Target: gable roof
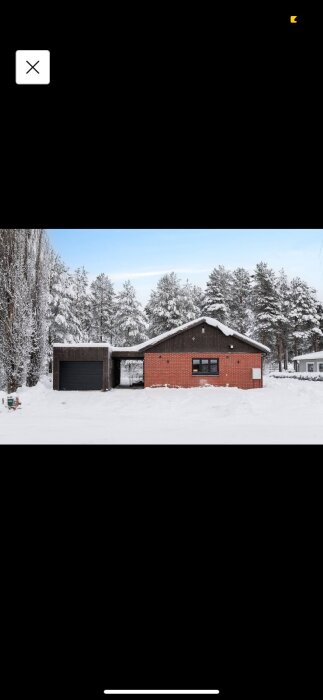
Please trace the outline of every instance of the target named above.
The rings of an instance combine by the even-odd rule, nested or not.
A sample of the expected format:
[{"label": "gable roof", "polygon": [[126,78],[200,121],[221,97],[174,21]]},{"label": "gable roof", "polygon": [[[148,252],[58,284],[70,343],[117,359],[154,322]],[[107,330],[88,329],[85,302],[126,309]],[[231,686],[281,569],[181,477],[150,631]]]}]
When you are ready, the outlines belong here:
[{"label": "gable roof", "polygon": [[237,332],[213,318],[207,317],[202,317],[198,319],[187,323],[155,337],[146,342],[136,346],[136,350],[142,350],[147,349],[152,346],[156,345],[167,338],[178,334],[188,329],[204,323],[215,328],[218,328],[224,335],[238,338],[266,353],[270,352],[270,348],[248,337]]},{"label": "gable roof", "polygon": [[111,351],[121,352],[125,351],[132,352],[136,352],[143,351],[155,345],[172,336],[179,334],[187,329],[192,328],[203,323],[218,329],[226,336],[230,336],[235,337],[258,349],[263,352],[267,353],[271,352],[270,348],[248,337],[237,332],[213,318],[207,317],[201,317],[197,319],[189,322],[157,336],[143,343],[133,346],[124,346],[120,347],[110,346],[109,343],[83,343],[61,344],[57,343],[53,344],[53,347],[82,347],[86,348],[97,347],[109,347]]},{"label": "gable roof", "polygon": [[311,353],[304,355],[297,356],[293,358],[294,361],[307,360],[314,360],[323,359],[323,350],[322,350],[318,352]]}]

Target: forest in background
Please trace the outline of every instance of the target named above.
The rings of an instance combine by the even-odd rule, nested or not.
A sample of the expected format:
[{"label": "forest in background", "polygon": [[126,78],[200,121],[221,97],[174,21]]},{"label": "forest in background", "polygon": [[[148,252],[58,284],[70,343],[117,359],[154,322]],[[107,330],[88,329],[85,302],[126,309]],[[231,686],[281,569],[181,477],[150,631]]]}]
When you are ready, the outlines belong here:
[{"label": "forest in background", "polygon": [[138,301],[135,288],[127,279],[117,294],[108,273],[102,272],[90,284],[85,266],[71,271],[51,245],[45,229],[0,229],[0,387],[12,392],[25,383],[29,386],[36,385],[41,375],[52,371],[52,343],[104,342],[120,347],[134,345],[202,316],[212,317],[241,333],[258,340],[271,348],[271,361],[277,361],[281,370],[294,355],[317,350],[323,347],[323,304],[317,297],[316,291],[299,277],[289,280],[284,270],[275,271],[262,261],[258,263],[252,273],[241,267],[230,271],[221,265],[214,266],[204,290],[187,280],[183,284],[174,272],[162,276],[153,290],[145,308]]}]

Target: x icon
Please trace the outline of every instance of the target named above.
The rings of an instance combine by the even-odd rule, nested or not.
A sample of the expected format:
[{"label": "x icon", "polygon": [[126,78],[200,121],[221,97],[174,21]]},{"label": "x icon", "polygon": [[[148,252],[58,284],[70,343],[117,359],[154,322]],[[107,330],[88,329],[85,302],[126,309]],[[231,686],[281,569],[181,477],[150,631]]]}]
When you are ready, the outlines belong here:
[{"label": "x icon", "polygon": [[33,66],[27,59],[26,62],[27,64],[28,62],[29,66],[31,66],[29,70],[27,70],[26,74],[30,73],[32,71],[30,70],[35,70],[36,73],[39,74],[39,71],[34,67],[39,63],[39,59]]}]

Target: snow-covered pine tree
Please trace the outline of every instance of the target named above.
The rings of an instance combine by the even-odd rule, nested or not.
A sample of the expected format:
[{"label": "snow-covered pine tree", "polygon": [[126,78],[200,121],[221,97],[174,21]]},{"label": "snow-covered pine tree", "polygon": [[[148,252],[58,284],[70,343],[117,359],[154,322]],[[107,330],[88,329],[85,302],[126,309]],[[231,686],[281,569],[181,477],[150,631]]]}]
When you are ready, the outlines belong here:
[{"label": "snow-covered pine tree", "polygon": [[317,301],[315,290],[310,288],[306,282],[297,277],[291,281],[291,300],[289,317],[291,321],[291,333],[293,340],[293,352],[295,356],[304,352],[311,351],[318,345],[322,332],[320,328],[320,318],[318,310],[318,299]]},{"label": "snow-covered pine tree", "polygon": [[[1,343],[0,341],[0,391],[3,390],[7,390],[7,386],[6,377],[5,371],[2,362]],[[0,324],[1,326],[1,322],[0,320]]]},{"label": "snow-covered pine tree", "polygon": [[168,331],[183,324],[184,322],[184,303],[181,285],[177,275],[172,272],[161,277],[157,284],[157,288],[151,292],[149,300],[145,310],[149,321],[149,337],[153,337]]},{"label": "snow-covered pine tree", "polygon": [[71,277],[71,293],[75,326],[73,334],[75,342],[88,342],[90,336],[91,320],[91,304],[88,292],[88,275],[84,267],[76,269],[74,273]]},{"label": "snow-covered pine tree", "polygon": [[136,296],[136,292],[134,287],[128,279],[123,285],[123,289],[116,295],[115,310],[115,323],[114,321],[115,337],[114,343],[123,346],[129,346],[138,344],[147,340],[147,321],[141,305]]},{"label": "snow-covered pine tree", "polygon": [[317,350],[319,350],[323,349],[323,303],[319,302],[318,301],[317,310],[319,317],[319,326],[321,333],[318,344],[318,346]]},{"label": "snow-covered pine tree", "polygon": [[73,299],[71,289],[71,275],[66,265],[64,264],[59,255],[52,250],[49,265],[49,300],[47,312],[48,320],[48,349],[49,371],[52,371],[52,345],[55,343],[72,343],[77,336],[77,326],[74,314]]},{"label": "snow-covered pine tree", "polygon": [[25,379],[29,360],[29,355],[33,330],[32,306],[28,283],[28,254],[26,257],[26,244],[31,236],[31,230],[17,229],[0,229],[0,358],[2,382],[9,393],[16,391]]},{"label": "snow-covered pine tree", "polygon": [[290,287],[287,276],[283,268],[281,269],[277,278],[277,286],[276,286],[279,302],[279,315],[277,321],[276,338],[277,356],[279,367],[279,371],[282,371],[282,367],[284,364],[284,370],[288,369],[289,352],[291,328],[290,315]]},{"label": "snow-covered pine tree", "polygon": [[182,316],[182,324],[197,319],[202,315],[202,311],[204,300],[204,295],[202,289],[198,286],[194,285],[187,279],[185,283],[182,288],[183,303]]},{"label": "snow-covered pine tree", "polygon": [[312,344],[313,352],[317,352],[322,347],[323,341],[323,307],[321,303],[317,300],[316,291],[315,289],[310,289],[313,299],[315,303],[316,311],[316,323],[310,334],[310,339]]},{"label": "snow-covered pine tree", "polygon": [[254,274],[251,276],[254,281],[252,296],[254,319],[254,332],[258,340],[265,345],[270,347],[274,351],[276,344],[276,337],[280,316],[280,305],[276,279],[274,271],[268,267],[267,263],[261,262],[256,265]]},{"label": "snow-covered pine tree", "polygon": [[246,335],[250,332],[252,324],[251,297],[251,281],[249,272],[245,269],[241,267],[234,269],[232,276],[231,292],[229,299],[229,310],[230,324],[234,330]]},{"label": "snow-covered pine tree", "polygon": [[209,277],[206,287],[203,311],[204,315],[216,319],[225,324],[230,323],[230,317],[229,302],[231,295],[232,279],[232,275],[230,271],[225,269],[224,265],[220,265],[216,268],[214,268]]},{"label": "snow-covered pine tree", "polygon": [[30,295],[32,307],[33,323],[31,341],[31,346],[26,381],[27,386],[35,386],[39,380],[42,373],[46,368],[46,362],[48,353],[47,340],[47,322],[48,318],[47,314],[49,281],[49,268],[50,246],[48,241],[47,234],[44,229],[32,229],[31,233],[28,258],[32,268],[32,273],[30,276]]},{"label": "snow-covered pine tree", "polygon": [[97,342],[107,342],[113,345],[115,333],[115,294],[112,283],[108,276],[102,273],[90,284],[91,294],[91,324],[90,333],[92,341]]}]

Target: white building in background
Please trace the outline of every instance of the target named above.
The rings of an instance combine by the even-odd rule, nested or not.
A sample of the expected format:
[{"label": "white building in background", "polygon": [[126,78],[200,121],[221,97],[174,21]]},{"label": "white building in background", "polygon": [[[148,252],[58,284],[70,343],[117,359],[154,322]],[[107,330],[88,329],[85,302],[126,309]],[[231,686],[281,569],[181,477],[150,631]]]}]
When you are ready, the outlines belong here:
[{"label": "white building in background", "polygon": [[294,357],[295,370],[301,372],[316,372],[323,373],[323,349],[322,351],[307,354]]}]

